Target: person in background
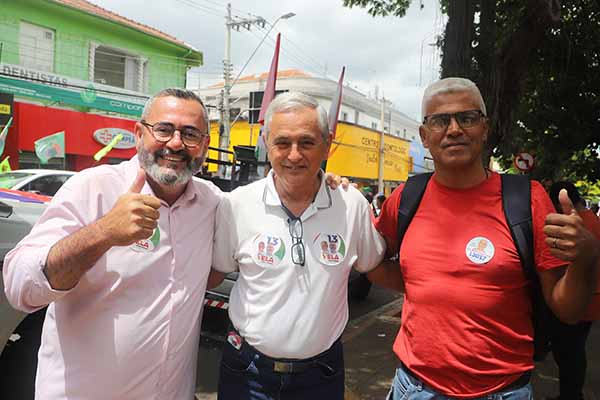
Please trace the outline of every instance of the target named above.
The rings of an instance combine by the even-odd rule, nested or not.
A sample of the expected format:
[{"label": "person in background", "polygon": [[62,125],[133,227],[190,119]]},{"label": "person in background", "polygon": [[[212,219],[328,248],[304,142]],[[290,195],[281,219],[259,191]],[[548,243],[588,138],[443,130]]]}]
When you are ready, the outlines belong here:
[{"label": "person in background", "polygon": [[373,204],[374,215],[376,216],[376,217],[380,215],[381,209],[386,199],[386,196],[382,193],[378,193],[375,197]]},{"label": "person in background", "polygon": [[597,202],[593,202],[591,205],[591,210],[596,216],[600,216],[600,204]]},{"label": "person in background", "polygon": [[[581,321],[574,324],[565,324],[557,318],[552,318],[551,325],[551,350],[559,371],[559,396],[551,400],[583,400],[583,389],[587,367],[586,344],[593,321],[600,319],[600,280],[599,278],[594,295]],[[586,209],[585,203],[576,187],[570,182],[561,181],[552,184],[549,190],[549,195],[558,212],[564,213],[559,200],[559,192],[565,188],[577,213],[581,218],[587,229],[600,239],[600,221],[592,210]]]}]

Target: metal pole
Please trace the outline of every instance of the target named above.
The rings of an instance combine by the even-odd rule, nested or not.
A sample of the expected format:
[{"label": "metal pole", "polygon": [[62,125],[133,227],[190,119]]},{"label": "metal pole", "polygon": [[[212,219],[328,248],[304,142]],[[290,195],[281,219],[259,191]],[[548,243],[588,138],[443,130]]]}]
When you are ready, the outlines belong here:
[{"label": "metal pole", "polygon": [[384,140],[385,134],[384,130],[385,116],[385,99],[382,95],[381,109],[381,113],[380,117],[381,121],[381,127],[379,151],[379,160],[378,181],[378,192],[384,193]]},{"label": "metal pole", "polygon": [[[219,144],[220,148],[228,150],[230,141],[230,131],[231,127],[230,122],[230,90],[231,84],[230,79],[231,75],[231,25],[232,21],[231,14],[231,5],[229,2],[227,5],[226,30],[225,53],[225,58],[223,63],[224,73],[223,107],[223,118],[222,123],[223,127],[223,131],[220,137]],[[226,165],[220,165],[220,174],[223,178],[225,175]],[[228,153],[221,153],[221,161],[228,161]]]}]

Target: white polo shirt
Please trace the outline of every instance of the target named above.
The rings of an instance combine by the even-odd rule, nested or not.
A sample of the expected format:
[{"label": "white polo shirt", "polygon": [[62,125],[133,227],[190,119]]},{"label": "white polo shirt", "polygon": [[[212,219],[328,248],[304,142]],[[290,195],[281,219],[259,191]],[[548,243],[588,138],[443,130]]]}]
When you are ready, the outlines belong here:
[{"label": "white polo shirt", "polygon": [[264,354],[277,358],[304,359],[314,356],[326,350],[340,337],[348,319],[347,284],[351,266],[364,273],[379,265],[385,251],[385,242],[373,226],[369,205],[359,191],[351,187],[348,191],[328,189],[323,178],[316,199],[301,215],[306,262],[304,266],[293,264],[291,255],[292,239],[290,233],[288,219],[275,188],[272,170],[267,178],[235,190],[222,200],[217,211],[213,257],[213,268],[223,272],[239,271],[239,277],[231,292],[229,314],[232,323],[248,343]]}]

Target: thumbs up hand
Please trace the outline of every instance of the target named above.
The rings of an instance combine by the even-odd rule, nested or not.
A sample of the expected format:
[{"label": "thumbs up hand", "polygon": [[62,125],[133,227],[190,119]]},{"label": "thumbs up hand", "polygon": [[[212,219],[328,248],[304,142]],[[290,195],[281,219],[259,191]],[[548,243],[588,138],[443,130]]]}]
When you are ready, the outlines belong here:
[{"label": "thumbs up hand", "polygon": [[140,193],[145,183],[145,177],[146,179],[145,171],[141,168],[139,168],[136,176],[133,183],[128,192],[135,193]]},{"label": "thumbs up hand", "polygon": [[568,193],[566,189],[561,189],[559,193],[559,200],[562,211],[562,214],[569,215],[574,215],[572,214],[578,215],[572,202],[568,195]]},{"label": "thumbs up hand", "polygon": [[546,237],[545,241],[549,245],[551,254],[560,259],[571,262],[577,260],[593,263],[593,260],[597,258],[600,247],[600,243],[588,229],[583,225],[583,221],[568,195],[567,190],[563,189],[559,192],[559,200],[562,210],[562,214],[554,213],[546,215],[544,230]]},{"label": "thumbs up hand", "polygon": [[152,234],[158,223],[159,216],[160,200],[154,196],[140,193],[145,183],[146,179],[145,171],[140,168],[129,190],[120,197],[112,208],[105,216],[98,220],[98,225],[107,236],[111,242],[113,246],[127,246],[143,239],[149,238]]}]

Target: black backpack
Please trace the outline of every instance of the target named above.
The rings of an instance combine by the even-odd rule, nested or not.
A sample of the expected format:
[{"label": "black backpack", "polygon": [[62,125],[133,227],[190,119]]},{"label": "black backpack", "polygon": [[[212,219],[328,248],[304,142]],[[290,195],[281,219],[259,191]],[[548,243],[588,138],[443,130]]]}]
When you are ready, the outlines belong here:
[{"label": "black backpack", "polygon": [[[527,176],[521,175],[501,174],[503,207],[504,213],[514,242],[519,255],[524,273],[530,284],[532,302],[534,335],[534,361],[543,361],[550,349],[550,342],[548,325],[551,317],[551,312],[544,299],[534,261],[530,182]],[[408,179],[403,189],[398,212],[398,228],[397,233],[399,254],[402,240],[409,225],[417,210],[432,173],[414,175]]]}]

